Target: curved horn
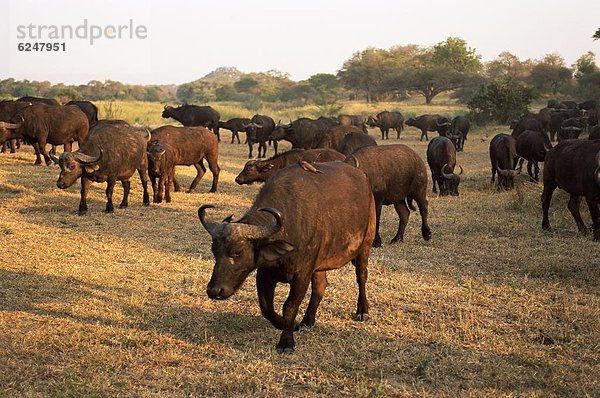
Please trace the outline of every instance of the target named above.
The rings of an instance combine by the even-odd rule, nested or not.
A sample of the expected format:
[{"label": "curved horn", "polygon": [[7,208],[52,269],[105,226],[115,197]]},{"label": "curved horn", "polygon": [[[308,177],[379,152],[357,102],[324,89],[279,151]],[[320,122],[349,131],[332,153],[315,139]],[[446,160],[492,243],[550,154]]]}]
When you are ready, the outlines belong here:
[{"label": "curved horn", "polygon": [[5,122],[0,122],[0,128],[13,129],[17,129],[21,127],[22,123],[16,124]]},{"label": "curved horn", "polygon": [[59,158],[55,156],[53,152],[51,151],[49,151],[48,154],[52,161],[56,164],[60,163],[59,162]]},{"label": "curved horn", "polygon": [[144,129],[144,137],[146,140],[146,142],[149,142],[151,138],[151,134],[149,129],[146,126]]},{"label": "curved horn", "polygon": [[498,173],[504,177],[514,177],[517,173],[514,171],[516,170],[511,170],[503,169],[497,166],[497,169]]},{"label": "curved horn", "polygon": [[439,121],[436,121],[436,123],[438,127],[447,126],[452,125],[450,124],[452,123],[448,122],[439,123]]},{"label": "curved horn", "polygon": [[103,151],[102,148],[99,148],[99,152],[100,152],[99,156],[95,157],[88,155],[78,151],[72,152],[71,155],[72,156],[79,161],[86,164],[95,163],[100,161],[103,155]]},{"label": "curved horn", "polygon": [[461,165],[457,166],[460,168],[460,173],[457,175],[462,175],[463,173],[463,169]]},{"label": "curved horn", "polygon": [[568,126],[566,127],[562,127],[563,130],[570,131],[580,131],[583,129],[578,127],[572,126]]},{"label": "curved horn", "polygon": [[360,163],[359,162],[358,158],[356,157],[352,154],[349,156],[354,160],[355,164],[355,167],[358,168],[359,168]]},{"label": "curved horn", "polygon": [[275,225],[270,227],[269,230],[269,235],[272,235],[280,231],[283,225],[282,215],[281,214],[277,209],[273,208],[261,208],[257,211],[266,212],[270,214],[274,217],[276,221]]},{"label": "curved horn", "polygon": [[451,179],[455,175],[454,172],[449,173],[445,173],[444,171],[447,166],[449,167],[447,163],[441,168],[441,170],[442,176],[446,179]]},{"label": "curved horn", "polygon": [[202,225],[212,237],[216,231],[216,230],[219,225],[219,223],[206,221],[205,218],[206,209],[212,208],[216,207],[212,205],[202,205],[198,210],[198,216],[200,221]]},{"label": "curved horn", "polygon": [[165,104],[164,109],[165,110],[167,110],[167,106],[169,106]]}]

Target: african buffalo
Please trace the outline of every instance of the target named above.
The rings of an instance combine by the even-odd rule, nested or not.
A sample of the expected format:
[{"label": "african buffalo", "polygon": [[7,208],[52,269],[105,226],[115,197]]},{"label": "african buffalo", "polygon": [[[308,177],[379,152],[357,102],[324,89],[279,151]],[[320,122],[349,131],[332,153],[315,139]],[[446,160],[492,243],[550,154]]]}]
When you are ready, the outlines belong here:
[{"label": "african buffalo", "polygon": [[209,106],[201,106],[184,104],[176,108],[171,106],[165,105],[162,115],[163,118],[172,118],[180,122],[184,126],[188,127],[193,126],[200,126],[212,129],[220,142],[219,126],[220,114],[216,110]]},{"label": "african buffalo", "polygon": [[324,122],[307,118],[300,118],[286,125],[279,124],[270,137],[275,140],[285,140],[291,143],[293,148],[314,149],[323,138],[330,127]]},{"label": "african buffalo", "polygon": [[516,147],[516,140],[513,136],[505,134],[498,134],[491,140],[489,149],[492,173],[491,183],[495,182],[496,171],[498,174],[497,189],[512,189],[514,186],[514,177],[521,172],[521,169],[515,170],[516,163],[518,158]]},{"label": "african buffalo", "polygon": [[79,206],[79,214],[83,216],[88,210],[86,198],[92,182],[107,182],[106,194],[107,200],[105,212],[112,213],[114,209],[112,198],[116,181],[122,181],[124,193],[120,208],[128,207],[128,197],[130,189],[130,179],[137,169],[141,179],[143,190],[143,205],[149,206],[147,159],[146,152],[147,143],[150,138],[150,133],[146,131],[144,135],[133,127],[124,125],[104,125],[92,130],[76,152],[63,152],[58,159],[53,155],[53,160],[59,164],[61,169],[60,175],[56,184],[58,188],[65,189],[74,184],[77,179],[81,176],[81,200]]},{"label": "african buffalo", "polygon": [[585,124],[582,120],[582,118],[570,118],[565,120],[561,123],[561,127],[558,133],[558,142],[568,139],[578,139],[580,134],[585,129]]},{"label": "african buffalo", "polygon": [[460,176],[462,173],[462,167],[459,166],[461,170],[460,174],[455,174],[454,170],[456,166],[456,151],[454,145],[449,138],[441,136],[433,138],[429,143],[427,150],[427,161],[431,171],[433,186],[433,192],[437,194],[436,186],[436,182],[440,190],[440,196],[450,195],[455,196],[459,195],[458,187],[460,182]]},{"label": "african buffalo", "polygon": [[52,98],[43,98],[31,96],[25,96],[20,98],[14,101],[21,102],[28,102],[34,104],[44,104],[53,106],[57,106],[61,104],[56,100]]},{"label": "african buffalo", "polygon": [[[268,116],[256,114],[252,118],[249,124],[245,125],[244,126],[247,136],[247,142],[249,149],[249,153],[248,158],[252,158],[253,147],[254,143],[258,143],[258,158],[265,157],[267,148],[267,142],[272,139],[271,136],[276,128],[274,120]],[[273,140],[274,153],[277,154],[278,146],[277,140]]]},{"label": "african buffalo", "polygon": [[67,106],[74,105],[81,109],[82,112],[87,116],[88,120],[90,126],[93,126],[98,120],[98,109],[96,105],[89,101],[69,101],[64,105]]},{"label": "african buffalo", "polygon": [[345,162],[355,166],[367,174],[375,199],[377,222],[376,232],[373,244],[374,247],[380,247],[382,243],[379,233],[380,218],[383,205],[393,205],[400,219],[398,229],[396,234],[390,243],[394,243],[403,240],[404,231],[408,221],[410,213],[409,209],[416,210],[412,203],[413,199],[417,202],[422,220],[421,232],[425,241],[431,239],[431,231],[427,223],[428,203],[426,198],[427,184],[427,174],[426,167],[422,159],[408,146],[400,144],[395,145],[371,146],[360,148],[347,157]]},{"label": "african buffalo", "polygon": [[[422,131],[421,132],[420,141],[422,141],[424,136],[427,142],[428,138],[427,131],[437,131],[441,128],[438,126],[438,120],[442,116],[435,114],[426,114],[416,117],[418,118],[410,118],[406,121],[406,125],[414,127]],[[442,124],[442,129],[444,129],[446,125]]]},{"label": "african buffalo", "polygon": [[[211,222],[206,219],[206,209],[214,206],[202,205],[198,211],[199,220],[212,237],[211,249],[216,262],[206,291],[211,299],[226,299],[236,292],[251,272],[257,269],[256,278],[259,305],[262,315],[283,332],[275,348],[281,353],[292,353],[295,347],[293,332],[303,326],[310,327],[314,326],[317,310],[327,284],[326,271],[339,268],[351,261],[355,267],[359,293],[355,320],[364,321],[368,319],[369,308],[366,295],[366,287],[368,258],[375,231],[375,207],[368,180],[364,173],[342,162],[330,162],[317,165],[318,169],[308,170],[300,165],[293,165],[276,172],[262,187],[250,208],[242,218],[234,222],[228,217],[222,222]],[[289,295],[283,307],[283,317],[276,313],[274,307],[274,291],[277,283],[290,283]],[[312,287],[311,297],[300,325],[294,321],[310,283]]]},{"label": "african buffalo", "polygon": [[[543,133],[535,131],[525,131],[519,135],[516,141],[516,148],[518,156],[521,158],[519,163],[520,167],[526,159],[528,161],[527,170],[531,180],[536,182],[539,181],[539,162],[544,162],[546,154],[552,147],[547,135]],[[535,175],[531,172],[534,167]]]},{"label": "african buffalo", "polygon": [[570,194],[568,208],[576,222],[580,233],[587,233],[587,228],[583,221],[579,210],[581,198],[584,197],[588,206],[593,224],[593,241],[600,241],[600,211],[598,207],[600,200],[600,141],[596,141],[564,140],[548,152],[544,165],[543,176],[544,187],[542,195],[542,206],[543,212],[542,229],[551,231],[548,215],[552,195],[557,186]]},{"label": "african buffalo", "polygon": [[579,109],[589,111],[589,110],[598,109],[598,102],[595,100],[588,100],[578,104]]},{"label": "african buffalo", "polygon": [[402,131],[403,131],[405,122],[404,116],[400,112],[394,111],[385,111],[378,113],[375,117],[369,116],[366,124],[372,127],[379,127],[382,135],[382,139],[389,139],[389,130],[392,129],[396,130],[397,134],[397,139],[399,139]]},{"label": "african buffalo", "polygon": [[[163,188],[170,194],[170,179],[175,186],[175,190],[179,192],[179,185],[175,177],[175,166],[179,165],[188,166],[194,165],[198,173],[190,185],[188,192],[192,192],[207,171],[202,160],[206,159],[213,178],[210,192],[216,192],[220,171],[218,164],[218,139],[205,127],[185,127],[163,126],[151,131],[151,140],[148,146],[149,171],[153,174],[152,183],[155,202],[161,203]],[[160,178],[160,186],[156,183],[156,178]]]},{"label": "african buffalo", "polygon": [[344,137],[349,133],[355,132],[365,134],[360,128],[353,125],[339,125],[333,127],[326,131],[319,142],[316,146],[316,148],[331,148],[336,149],[339,145]]},{"label": "african buffalo", "polygon": [[[10,125],[10,121],[15,114],[22,109],[33,104],[29,102],[5,100],[0,102],[0,122],[8,122]],[[20,147],[19,140],[15,139],[11,139],[3,143],[1,151],[2,153],[6,152],[8,145],[10,148],[10,153],[15,153],[15,149]]]},{"label": "african buffalo", "polygon": [[231,144],[233,144],[236,137],[239,145],[241,142],[239,136],[239,131],[245,132],[245,126],[251,123],[250,119],[246,118],[233,118],[223,122],[219,120],[219,127],[228,130],[232,131],[232,135]]},{"label": "african buffalo", "polygon": [[376,140],[372,137],[368,135],[361,132],[354,132],[346,134],[338,146],[337,151],[347,156],[351,154],[358,149],[363,147],[370,146],[377,146]]},{"label": "african buffalo", "polygon": [[544,132],[544,128],[538,117],[531,116],[533,114],[526,114],[519,119],[515,120],[511,123],[510,128],[513,130],[511,134],[516,140],[520,134],[525,131],[535,131]]},{"label": "african buffalo", "polygon": [[343,161],[346,157],[335,150],[326,148],[327,149],[312,149],[308,150],[300,149],[292,149],[288,151],[280,153],[266,160],[252,160],[247,162],[244,168],[235,179],[236,183],[241,185],[259,182],[264,182],[272,176],[277,171],[283,168],[296,163],[300,161],[304,161],[310,163],[321,163],[339,160]]},{"label": "african buffalo", "polygon": [[466,141],[468,133],[470,129],[470,123],[468,119],[464,116],[457,116],[451,121],[451,126],[449,130],[446,135],[452,142],[458,152],[465,150],[464,149],[464,141]]},{"label": "african buffalo", "polygon": [[337,120],[340,126],[354,126],[361,129],[364,133],[368,133],[366,125],[366,121],[364,117],[359,115],[347,115],[341,114],[343,115],[338,115]]}]

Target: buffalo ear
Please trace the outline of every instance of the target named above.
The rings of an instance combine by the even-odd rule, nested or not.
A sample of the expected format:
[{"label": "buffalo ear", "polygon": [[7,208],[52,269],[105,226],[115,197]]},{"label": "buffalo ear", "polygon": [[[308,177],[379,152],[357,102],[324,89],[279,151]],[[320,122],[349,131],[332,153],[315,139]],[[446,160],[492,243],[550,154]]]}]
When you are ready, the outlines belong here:
[{"label": "buffalo ear", "polygon": [[99,170],[100,166],[97,164],[93,164],[95,165],[88,165],[84,166],[86,173],[90,174],[98,170]]},{"label": "buffalo ear", "polygon": [[267,241],[263,243],[259,246],[259,260],[269,262],[273,262],[277,260],[286,254],[294,250],[294,246],[289,243],[282,240],[277,240],[275,241]]},{"label": "buffalo ear", "polygon": [[274,164],[270,163],[269,163],[265,165],[261,168],[261,170],[259,171],[264,172],[271,170],[274,166]]}]

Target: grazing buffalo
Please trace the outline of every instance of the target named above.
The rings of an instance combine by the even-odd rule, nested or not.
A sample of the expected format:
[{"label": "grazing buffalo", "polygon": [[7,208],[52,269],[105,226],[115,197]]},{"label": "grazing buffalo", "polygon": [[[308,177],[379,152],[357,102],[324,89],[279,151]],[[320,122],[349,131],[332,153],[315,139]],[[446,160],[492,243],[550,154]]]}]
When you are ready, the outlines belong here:
[{"label": "grazing buffalo", "polygon": [[330,148],[337,149],[344,137],[349,133],[353,133],[353,132],[365,134],[362,129],[353,125],[339,125],[331,128],[324,134],[319,142],[316,146],[316,148]]},{"label": "grazing buffalo", "polygon": [[591,140],[595,140],[600,139],[600,125],[594,125],[590,130],[589,136],[588,139]]},{"label": "grazing buffalo", "polygon": [[522,171],[520,170],[515,170],[518,157],[516,147],[516,140],[513,136],[505,134],[498,134],[491,140],[489,149],[492,173],[491,183],[495,182],[496,171],[498,174],[497,189],[512,189],[514,186],[514,177]]},{"label": "grazing buffalo", "polygon": [[[211,249],[215,258],[215,265],[206,291],[210,299],[226,299],[236,292],[251,272],[257,269],[256,283],[261,314],[283,333],[276,346],[278,353],[292,353],[295,347],[293,332],[302,326],[311,327],[315,324],[317,310],[327,284],[326,271],[339,268],[351,261],[354,265],[359,294],[355,320],[364,321],[368,319],[369,308],[366,295],[366,287],[368,258],[375,231],[375,207],[368,180],[364,173],[342,162],[331,162],[317,165],[318,169],[309,169],[296,165],[284,168],[271,177],[260,190],[253,204],[242,218],[234,222],[228,217],[222,222],[211,222],[206,219],[206,209],[214,206],[206,205],[199,208],[198,215],[202,224],[212,237]],[[283,317],[276,313],[274,307],[274,291],[277,283],[290,283],[289,295],[283,307]],[[302,321],[298,324],[295,319],[310,283],[311,297]]]},{"label": "grazing buffalo", "polygon": [[184,104],[176,108],[165,105],[162,115],[163,118],[172,118],[176,120],[186,127],[195,126],[200,126],[212,129],[220,142],[219,127],[220,114],[216,110],[209,106],[201,106]]},{"label": "grazing buffalo", "polygon": [[440,196],[450,195],[455,196],[459,195],[458,187],[460,182],[460,176],[462,173],[462,167],[459,166],[461,170],[460,174],[455,174],[454,170],[456,166],[456,150],[451,140],[446,137],[440,136],[432,139],[428,145],[427,152],[427,161],[431,170],[433,186],[433,192],[437,194],[436,183],[439,186]]},{"label": "grazing buffalo", "polygon": [[24,97],[19,98],[15,101],[22,102],[28,102],[34,104],[44,104],[53,106],[57,106],[60,105],[58,101],[54,99],[50,98],[43,98],[30,96],[26,96]]},{"label": "grazing buffalo", "polygon": [[[207,128],[199,127],[185,127],[163,126],[152,131],[152,137],[148,147],[149,170],[152,174],[152,184],[154,192],[154,201],[158,203],[162,202],[162,192],[165,187],[170,198],[170,179],[174,183],[176,192],[181,190],[175,176],[175,166],[179,165],[188,166],[194,165],[198,173],[190,185],[188,192],[192,192],[207,171],[202,160],[206,159],[213,178],[210,192],[216,192],[220,170],[218,163],[218,140]],[[155,180],[160,177],[159,186]]]},{"label": "grazing buffalo", "polygon": [[427,241],[431,238],[431,231],[427,223],[428,203],[426,198],[427,184],[427,174],[426,167],[423,161],[412,149],[405,145],[397,144],[396,145],[370,146],[358,149],[346,158],[346,162],[355,166],[366,173],[369,179],[375,200],[377,220],[377,226],[373,246],[380,247],[382,243],[379,230],[382,205],[393,205],[400,219],[398,230],[391,242],[403,241],[404,231],[408,221],[410,213],[409,209],[416,210],[411,202],[416,200],[422,219],[422,225],[421,229],[423,238]]},{"label": "grazing buffalo", "polygon": [[361,132],[354,132],[346,134],[338,146],[337,151],[347,156],[351,154],[358,149],[363,147],[370,146],[377,146],[376,140],[372,137],[368,135]]},{"label": "grazing buffalo", "polygon": [[[521,158],[519,163],[520,167],[526,159],[528,161],[527,170],[531,180],[535,182],[539,181],[539,162],[544,162],[546,154],[552,147],[546,134],[535,131],[526,131],[521,133],[517,139],[516,146],[518,156]],[[531,172],[534,167],[535,175]]]},{"label": "grazing buffalo", "polygon": [[[441,128],[438,125],[438,119],[442,116],[435,114],[427,114],[416,117],[418,118],[410,118],[406,121],[406,125],[414,127],[422,131],[421,132],[420,141],[422,141],[423,137],[428,141],[427,131],[437,131]],[[443,123],[442,130],[447,126]]]},{"label": "grazing buffalo", "polygon": [[600,200],[600,141],[596,140],[590,141],[564,140],[548,152],[544,165],[543,176],[544,187],[542,195],[542,205],[543,213],[542,228],[551,232],[551,227],[549,222],[548,213],[553,192],[558,187],[570,194],[568,208],[576,222],[580,233],[587,233],[587,228],[581,217],[580,210],[580,203],[582,196],[586,200],[593,224],[593,241],[600,241],[600,211],[598,207]]},{"label": "grazing buffalo", "polygon": [[74,105],[81,109],[82,112],[87,116],[88,120],[90,126],[93,126],[98,120],[98,109],[96,105],[89,101],[69,101],[64,105],[67,106]]},{"label": "grazing buffalo", "polygon": [[578,139],[580,134],[584,130],[585,126],[584,121],[582,121],[582,118],[570,118],[565,120],[561,123],[561,127],[558,133],[558,142],[568,139]]},{"label": "grazing buffalo", "polygon": [[[10,121],[15,114],[22,109],[31,105],[32,104],[28,102],[7,100],[0,102],[0,122],[6,122],[10,125]],[[2,153],[6,152],[8,145],[10,148],[10,153],[15,153],[16,148],[20,146],[19,140],[15,139],[10,139],[2,144],[2,147],[1,151]]]},{"label": "grazing buffalo", "polygon": [[400,112],[394,111],[384,111],[379,113],[374,117],[370,115],[366,123],[371,127],[379,127],[382,135],[382,139],[389,139],[389,130],[392,129],[396,130],[397,134],[397,139],[399,139],[402,132],[404,128],[405,120],[404,116]]},{"label": "grazing buffalo", "polygon": [[457,116],[452,120],[450,130],[445,135],[451,140],[457,151],[464,151],[464,141],[466,141],[468,133],[470,129],[470,123],[468,119],[464,116]]},{"label": "grazing buffalo", "polygon": [[365,117],[358,115],[338,115],[337,120],[340,126],[354,126],[361,129],[364,133],[368,133],[366,123]]},{"label": "grazing buffalo", "polygon": [[274,156],[266,160],[252,160],[247,162],[244,168],[235,179],[236,183],[241,185],[267,181],[276,171],[291,165],[303,161],[310,163],[321,163],[339,160],[343,161],[346,157],[334,149],[312,149],[308,150],[300,149],[293,149]]},{"label": "grazing buffalo", "polygon": [[[258,143],[258,158],[264,157],[266,156],[267,142],[269,141],[276,127],[274,120],[268,116],[256,114],[252,118],[249,124],[245,125],[244,126],[247,136],[247,142],[249,149],[249,153],[248,158],[252,158],[253,147],[254,143]],[[277,154],[278,146],[277,140],[273,140],[274,153]]]},{"label": "grazing buffalo", "polygon": [[41,158],[40,154],[44,156],[46,164],[50,166],[51,160],[45,148],[47,143],[54,145],[64,145],[66,152],[70,152],[72,142],[76,140],[80,145],[88,133],[89,125],[87,118],[81,110],[74,106],[50,106],[42,104],[34,104],[18,111],[11,120],[12,124],[15,128],[7,130],[10,134],[0,136],[0,142],[5,142],[10,139],[21,139],[34,146],[36,157],[35,165],[41,164]]},{"label": "grazing buffalo", "polygon": [[330,126],[322,121],[305,118],[300,118],[287,125],[278,125],[270,137],[275,140],[285,140],[291,143],[293,148],[312,149],[316,148],[330,128]]},{"label": "grazing buffalo", "polygon": [[79,206],[79,214],[83,216],[88,210],[86,198],[92,182],[107,182],[106,194],[107,200],[105,212],[112,213],[114,209],[112,197],[115,183],[121,181],[124,191],[123,199],[120,205],[121,209],[127,207],[130,188],[130,179],[137,169],[140,176],[143,188],[143,202],[144,206],[149,206],[148,181],[148,174],[146,148],[150,135],[146,130],[145,135],[133,127],[125,125],[106,125],[99,126],[91,132],[76,152],[64,152],[58,159],[53,155],[53,160],[60,165],[61,171],[57,183],[58,188],[65,189],[74,184],[77,179],[81,176],[81,200]]},{"label": "grazing buffalo", "polygon": [[231,144],[233,144],[236,137],[239,145],[241,142],[239,136],[239,131],[245,132],[245,126],[251,123],[250,119],[246,118],[233,118],[223,122],[219,121],[219,127],[228,130],[232,131],[232,135]]}]

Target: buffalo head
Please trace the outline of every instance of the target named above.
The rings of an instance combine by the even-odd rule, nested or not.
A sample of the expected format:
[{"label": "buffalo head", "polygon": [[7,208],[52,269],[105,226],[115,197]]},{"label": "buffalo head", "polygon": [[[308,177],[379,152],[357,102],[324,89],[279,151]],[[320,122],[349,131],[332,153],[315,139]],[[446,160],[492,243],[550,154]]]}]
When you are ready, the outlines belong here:
[{"label": "buffalo head", "polygon": [[275,224],[268,226],[254,225],[237,222],[231,222],[231,216],[220,222],[207,221],[205,215],[207,209],[215,207],[210,205],[202,205],[198,211],[198,216],[203,226],[209,233],[212,239],[211,249],[215,259],[215,263],[212,275],[207,287],[207,294],[212,299],[226,299],[236,292],[250,273],[261,263],[274,263],[284,255],[294,250],[292,245],[282,240],[277,240],[272,237],[281,230],[283,223],[281,214],[278,210],[271,208],[262,208],[257,211],[271,214],[275,219]]},{"label": "buffalo head", "polygon": [[56,158],[53,154],[49,154],[54,162],[59,164],[61,171],[57,183],[57,187],[61,189],[65,189],[71,186],[83,173],[92,174],[100,168],[100,162],[104,153],[100,147],[98,156],[91,156],[78,151],[72,152],[65,152],[60,155],[60,158]]},{"label": "buffalo head", "polygon": [[282,124],[279,122],[269,136],[269,139],[276,140],[278,141],[290,136],[293,133],[292,123],[291,119],[289,124]]},{"label": "buffalo head", "polygon": [[171,107],[173,106],[165,105],[162,114],[162,118],[168,118],[172,117],[172,112],[175,108]]},{"label": "buffalo head", "polygon": [[21,127],[22,123],[15,124],[11,123],[4,122],[0,122],[0,144],[2,144],[12,138],[13,138],[14,133]]},{"label": "buffalo head", "polygon": [[246,132],[248,140],[256,141],[257,137],[257,132],[260,128],[261,130],[263,126],[264,125],[252,122],[248,124],[243,124],[243,126]]},{"label": "buffalo head", "polygon": [[274,168],[274,164],[268,161],[260,161],[252,160],[247,162],[244,168],[235,179],[236,183],[242,185],[247,184],[251,184],[255,182],[264,182],[272,172],[268,173]]},{"label": "buffalo head", "polygon": [[148,161],[149,169],[153,174],[157,176],[161,175],[161,163],[165,154],[167,149],[165,144],[154,141],[148,145],[147,152]]},{"label": "buffalo head", "polygon": [[[448,194],[455,196],[459,195],[458,187],[460,183],[460,175],[462,175],[463,171],[462,167],[459,165],[460,171],[458,175],[454,173],[454,170],[447,165],[449,164],[445,164],[441,169],[441,173],[444,179],[444,188],[440,187],[441,195]],[[449,173],[446,173],[445,170],[449,170]]]},{"label": "buffalo head", "polygon": [[376,116],[368,116],[366,123],[367,125],[371,127],[375,127],[379,126],[379,122]]},{"label": "buffalo head", "polygon": [[499,175],[498,182],[498,188],[502,187],[505,189],[512,189],[514,186],[514,177],[522,172],[522,162],[520,166],[517,170],[507,169],[503,169],[498,166],[497,169]]}]

